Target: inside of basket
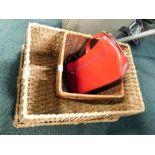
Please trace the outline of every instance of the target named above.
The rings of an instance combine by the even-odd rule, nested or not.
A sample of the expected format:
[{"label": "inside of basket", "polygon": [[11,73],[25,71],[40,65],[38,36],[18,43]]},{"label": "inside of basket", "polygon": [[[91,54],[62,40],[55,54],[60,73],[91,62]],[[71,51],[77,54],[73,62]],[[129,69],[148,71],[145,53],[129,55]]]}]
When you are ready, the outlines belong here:
[{"label": "inside of basket", "polygon": [[[65,61],[69,55],[71,55],[82,51],[83,54],[85,51],[85,46],[89,38],[90,37],[88,37],[84,35],[76,34],[72,33],[68,33],[66,37],[65,47],[64,60],[64,71],[62,75],[62,89],[64,92],[68,92],[71,93],[69,87],[65,69],[65,65],[66,65]],[[87,92],[87,96],[89,94],[107,95],[121,95],[122,93],[122,80],[118,80],[109,85],[102,87],[96,90],[92,91],[88,93]]]},{"label": "inside of basket", "polygon": [[[64,99],[57,97],[55,92],[56,74],[57,62],[60,50],[54,46],[61,47],[63,42],[64,32],[58,32],[54,30],[42,27],[36,26],[32,28],[31,35],[31,39],[32,43],[30,47],[30,76],[28,82],[28,88],[27,107],[28,114],[34,114],[38,116],[38,121],[40,114],[55,114],[83,113],[102,112],[107,112],[122,111],[126,112],[127,111],[134,111],[137,109],[141,109],[142,104],[139,96],[139,92],[137,93],[138,86],[137,85],[136,74],[134,70],[134,66],[131,55],[131,52],[127,45],[121,45],[122,48],[124,48],[124,51],[128,58],[130,66],[128,74],[125,75],[124,79],[124,90],[125,96],[122,101],[114,100],[100,100],[96,101],[74,100]],[[56,34],[59,39],[54,38]],[[21,89],[25,88],[22,85]],[[76,35],[70,36],[71,38]],[[67,36],[67,42],[69,37]],[[77,36],[80,37],[82,36]]]}]

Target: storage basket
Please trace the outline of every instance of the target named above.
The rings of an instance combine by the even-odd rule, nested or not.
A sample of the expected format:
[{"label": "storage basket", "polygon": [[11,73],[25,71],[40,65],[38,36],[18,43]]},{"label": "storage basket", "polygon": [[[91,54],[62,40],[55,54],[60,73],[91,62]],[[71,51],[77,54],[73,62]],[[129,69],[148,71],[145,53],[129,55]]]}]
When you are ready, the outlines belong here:
[{"label": "storage basket", "polygon": [[37,24],[29,24],[28,31],[27,30],[26,40],[23,52],[21,54],[20,66],[18,80],[17,85],[18,89],[17,94],[17,98],[16,111],[14,119],[14,126],[18,128],[26,127],[39,126],[49,125],[72,124],[86,123],[97,122],[106,122],[117,121],[121,117],[130,115],[134,115],[140,113],[144,111],[144,105],[137,78],[136,72],[131,53],[130,48],[127,44],[120,44],[128,58],[130,67],[128,72],[125,76],[123,80],[124,86],[124,96],[123,100],[103,100],[93,101],[75,100],[63,99],[56,97],[56,92],[55,87],[56,79],[55,75],[56,75],[58,56],[63,47],[64,36],[67,34],[65,33],[84,35],[79,33],[69,31]]},{"label": "storage basket", "polygon": [[119,99],[125,96],[124,95],[123,81],[122,79],[112,84],[99,89],[99,91],[96,91],[90,94],[85,94],[71,93],[67,88],[67,82],[65,73],[64,69],[65,67],[63,66],[64,62],[69,55],[74,53],[80,50],[85,50],[85,48],[84,48],[87,41],[90,36],[90,35],[81,34],[75,33],[66,32],[64,35],[63,43],[62,44],[62,48],[59,53],[58,63],[58,67],[56,77],[56,93],[59,97],[72,99],[83,100],[90,100],[109,99]]}]

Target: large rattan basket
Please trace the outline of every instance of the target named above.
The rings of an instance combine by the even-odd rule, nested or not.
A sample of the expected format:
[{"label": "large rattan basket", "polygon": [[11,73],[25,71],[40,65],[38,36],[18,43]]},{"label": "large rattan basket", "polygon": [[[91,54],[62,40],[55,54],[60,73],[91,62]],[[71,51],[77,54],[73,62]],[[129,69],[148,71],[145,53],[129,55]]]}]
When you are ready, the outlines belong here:
[{"label": "large rattan basket", "polygon": [[39,126],[50,125],[73,124],[85,123],[98,122],[106,122],[117,121],[120,117],[138,114],[144,111],[144,105],[139,85],[133,60],[131,53],[130,47],[126,44],[120,44],[128,58],[130,67],[128,72],[125,76],[123,80],[124,86],[124,96],[123,100],[104,100],[94,101],[61,99],[56,96],[56,88],[55,90],[57,63],[59,54],[63,47],[64,36],[68,33],[72,34],[85,35],[78,33],[60,29],[37,24],[29,24],[28,30],[27,32],[25,45],[22,53],[21,54],[20,67],[17,85],[18,89],[17,98],[16,111],[14,119],[14,126],[18,128],[26,127]]}]

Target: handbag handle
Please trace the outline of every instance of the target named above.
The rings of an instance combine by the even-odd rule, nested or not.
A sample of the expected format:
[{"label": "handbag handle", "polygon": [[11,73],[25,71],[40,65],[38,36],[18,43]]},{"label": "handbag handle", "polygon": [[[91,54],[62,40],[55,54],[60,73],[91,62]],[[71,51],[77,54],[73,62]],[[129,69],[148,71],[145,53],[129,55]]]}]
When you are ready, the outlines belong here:
[{"label": "handbag handle", "polygon": [[114,37],[109,33],[105,32],[101,32],[97,34],[96,33],[93,37],[92,35],[92,39],[91,37],[86,44],[86,52],[87,54],[90,50],[90,48],[91,40],[96,39],[102,39],[103,36],[106,36],[112,40],[117,46],[120,50],[121,53],[123,53],[121,48]]}]

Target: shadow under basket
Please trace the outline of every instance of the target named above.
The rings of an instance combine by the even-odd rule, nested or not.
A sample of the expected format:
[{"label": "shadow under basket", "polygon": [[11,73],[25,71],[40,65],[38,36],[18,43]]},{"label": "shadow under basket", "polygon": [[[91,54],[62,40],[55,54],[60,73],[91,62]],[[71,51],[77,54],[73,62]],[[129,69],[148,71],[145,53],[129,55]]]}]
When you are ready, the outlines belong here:
[{"label": "shadow under basket", "polygon": [[109,99],[120,99],[124,97],[124,93],[123,80],[121,79],[117,81],[113,82],[113,83],[90,92],[88,93],[83,94],[77,93],[71,93],[69,90],[68,82],[66,76],[65,67],[64,62],[69,55],[77,52],[81,50],[85,51],[85,45],[89,37],[82,34],[78,34],[66,33],[64,36],[63,44],[62,49],[59,54],[58,62],[57,77],[56,75],[57,80],[56,87],[56,92],[57,96],[64,98],[74,99],[81,100],[90,100]]},{"label": "shadow under basket", "polygon": [[[143,112],[145,108],[142,97],[132,56],[130,48],[127,44],[120,43],[121,48],[122,47],[125,54],[128,58],[130,68],[127,73],[123,78],[124,90],[124,96],[122,100],[80,100],[76,100],[60,98],[56,96],[56,85],[57,62],[59,62],[60,57],[59,56],[63,48],[64,39],[66,34],[74,34],[81,37],[81,35],[87,37],[91,36],[74,32],[33,23],[29,25],[28,30],[26,35],[26,39],[24,49],[22,53],[21,52],[20,66],[17,84],[17,97],[16,110],[14,120],[14,126],[18,128],[51,125],[76,124],[82,123],[105,122],[110,122],[117,121],[121,117],[137,114]],[[71,49],[71,51],[75,51],[76,50]],[[77,46],[73,46],[74,48]]]}]

